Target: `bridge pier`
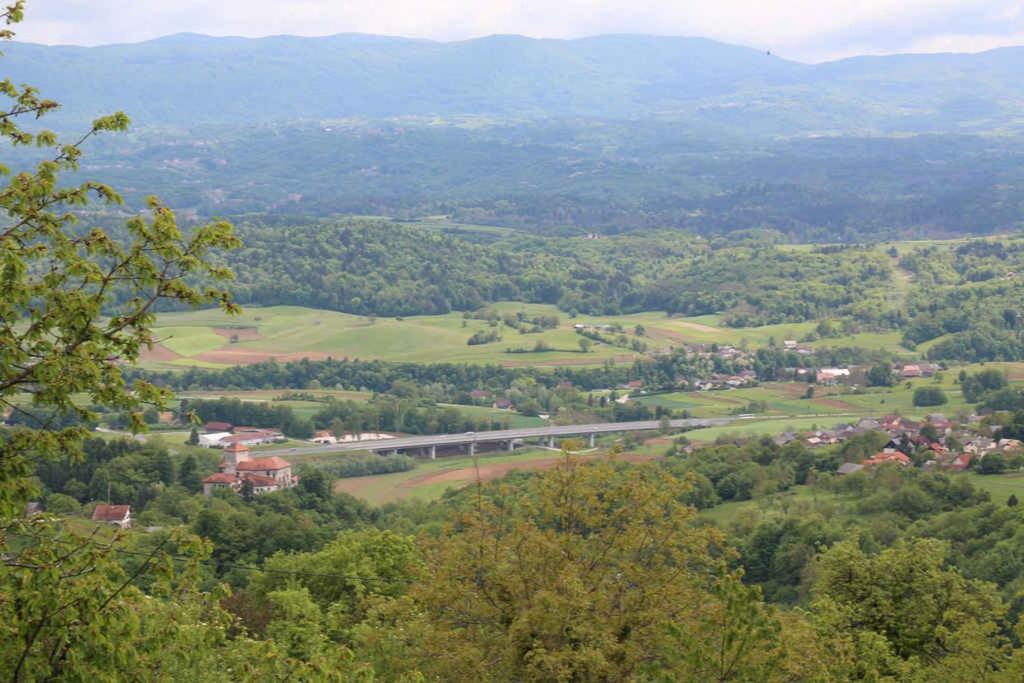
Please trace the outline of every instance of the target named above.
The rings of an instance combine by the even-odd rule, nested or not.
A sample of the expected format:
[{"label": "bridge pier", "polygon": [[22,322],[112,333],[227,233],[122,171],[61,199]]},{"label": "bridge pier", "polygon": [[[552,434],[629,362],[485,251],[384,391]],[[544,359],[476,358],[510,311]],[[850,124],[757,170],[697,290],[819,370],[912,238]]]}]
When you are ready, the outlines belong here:
[{"label": "bridge pier", "polygon": [[393,456],[398,456],[399,454],[399,453],[398,449],[393,449],[390,454]]},{"label": "bridge pier", "polygon": [[469,442],[468,447],[468,453],[471,457],[475,455],[476,447],[476,443],[474,442]]},{"label": "bridge pier", "polygon": [[555,440],[554,436],[550,436],[547,438],[547,442],[548,448],[554,448],[555,446]]},{"label": "bridge pier", "polygon": [[594,448],[596,445],[596,434],[591,432],[588,436],[588,442],[589,448]]},{"label": "bridge pier", "polygon": [[515,441],[510,439],[508,442],[507,447],[507,451],[511,452],[515,450]]},{"label": "bridge pier", "polygon": [[429,456],[431,460],[436,460],[436,445],[431,445],[429,448]]}]

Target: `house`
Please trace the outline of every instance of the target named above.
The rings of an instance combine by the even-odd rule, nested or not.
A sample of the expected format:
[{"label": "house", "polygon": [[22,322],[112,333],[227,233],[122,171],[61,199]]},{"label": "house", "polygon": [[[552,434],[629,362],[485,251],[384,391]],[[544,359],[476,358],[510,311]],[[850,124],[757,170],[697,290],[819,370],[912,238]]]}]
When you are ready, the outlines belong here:
[{"label": "house", "polygon": [[818,384],[827,385],[838,383],[842,379],[850,376],[850,370],[846,368],[821,368],[816,375],[816,380]]},{"label": "house", "polygon": [[989,438],[984,436],[978,436],[969,440],[965,443],[963,448],[964,452],[974,456],[982,455],[991,451],[997,447],[996,442]]},{"label": "house", "polygon": [[204,424],[204,429],[207,433],[220,432],[233,432],[233,426],[231,423],[219,421],[211,421]]},{"label": "house", "polygon": [[906,455],[898,451],[887,449],[867,459],[862,463],[864,467],[871,467],[887,463],[894,463],[903,466],[909,466],[912,460]]},{"label": "house", "polygon": [[130,529],[132,524],[130,505],[121,505],[99,504],[95,507],[92,516],[92,521],[113,524],[118,526],[123,529]]},{"label": "house", "polygon": [[492,407],[496,409],[506,410],[510,410],[514,407],[511,401],[507,399],[497,399],[493,402]]},{"label": "house", "polygon": [[905,379],[922,377],[923,373],[920,366],[915,364],[910,364],[903,366],[900,372],[900,376]]},{"label": "house", "polygon": [[253,446],[267,444],[284,440],[283,435],[278,431],[265,429],[249,428],[247,431],[239,433],[236,429],[236,433],[226,436],[219,441],[219,446],[226,447],[234,443],[236,443],[246,446]]},{"label": "house", "polygon": [[337,443],[337,439],[329,431],[323,430],[317,430],[311,442],[319,444],[333,444]]},{"label": "house", "polygon": [[967,469],[970,465],[973,459],[973,455],[965,452],[958,455],[949,463],[948,468],[956,472],[961,472]]},{"label": "house", "polygon": [[844,476],[858,472],[864,469],[863,465],[847,462],[838,468],[836,472],[838,476]]},{"label": "house", "polygon": [[254,459],[250,457],[249,450],[243,443],[233,442],[226,447],[219,468],[219,472],[209,476],[203,480],[203,493],[208,496],[217,488],[228,488],[239,492],[246,483],[252,486],[253,493],[260,494],[290,488],[297,484],[299,478],[292,474],[290,463],[277,456]]},{"label": "house", "polygon": [[469,397],[473,400],[483,400],[487,399],[491,395],[488,391],[481,389],[477,389],[469,392]]},{"label": "house", "polygon": [[998,441],[997,448],[1004,453],[1011,453],[1016,452],[1024,448],[1024,443],[1016,439],[1011,439],[1005,438]]},{"label": "house", "polygon": [[786,350],[796,350],[798,343],[796,340],[783,340],[783,348]]},{"label": "house", "polygon": [[233,435],[229,432],[223,431],[221,432],[213,432],[199,435],[199,445],[208,448],[222,447],[223,445],[220,441]]}]

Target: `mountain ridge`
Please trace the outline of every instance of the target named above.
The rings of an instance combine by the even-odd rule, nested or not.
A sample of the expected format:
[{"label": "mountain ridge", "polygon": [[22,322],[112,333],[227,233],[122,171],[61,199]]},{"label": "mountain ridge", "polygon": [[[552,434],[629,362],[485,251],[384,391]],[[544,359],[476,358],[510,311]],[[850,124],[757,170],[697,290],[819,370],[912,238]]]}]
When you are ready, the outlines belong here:
[{"label": "mountain ridge", "polygon": [[78,119],[60,112],[50,120],[73,126],[113,110],[126,110],[139,125],[244,124],[354,117],[471,116],[543,118],[577,116],[618,119],[668,118],[697,122],[707,118],[774,135],[807,132],[975,132],[1021,125],[1020,98],[1013,93],[1024,91],[1024,48],[1001,48],[984,52],[855,57],[819,64],[803,64],[752,48],[727,44],[705,38],[612,34],[573,39],[536,39],[509,34],[451,42],[346,33],[322,37],[281,36],[250,38],[176,34],[144,42],[88,47],[11,43],[0,64],[9,79],[36,84],[47,97],[74,104]]}]

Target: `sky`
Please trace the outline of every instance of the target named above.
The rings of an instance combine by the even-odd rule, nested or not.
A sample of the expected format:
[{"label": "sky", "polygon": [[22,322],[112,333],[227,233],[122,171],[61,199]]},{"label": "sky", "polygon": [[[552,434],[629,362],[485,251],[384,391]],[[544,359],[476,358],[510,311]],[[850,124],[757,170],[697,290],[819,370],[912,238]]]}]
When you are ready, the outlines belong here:
[{"label": "sky", "polygon": [[494,34],[518,34],[540,38],[571,38],[612,33],[635,33],[705,37],[767,50],[794,60],[817,62],[859,54],[885,54],[899,52],[975,52],[1008,45],[1024,45],[1024,0],[29,0],[24,23],[17,27],[18,40],[51,44],[91,45],[140,41],[180,32],[253,37],[282,34],[314,36],[353,32],[424,38],[444,41],[469,39]]}]

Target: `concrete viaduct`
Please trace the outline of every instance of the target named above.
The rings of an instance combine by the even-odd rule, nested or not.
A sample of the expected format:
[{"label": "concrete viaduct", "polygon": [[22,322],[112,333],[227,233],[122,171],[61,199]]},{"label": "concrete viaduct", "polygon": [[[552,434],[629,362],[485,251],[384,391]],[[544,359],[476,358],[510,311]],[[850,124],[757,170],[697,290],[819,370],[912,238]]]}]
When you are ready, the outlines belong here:
[{"label": "concrete viaduct", "polygon": [[[556,437],[585,437],[592,448],[595,444],[596,436],[600,434],[657,430],[661,425],[659,421],[635,421],[529,428],[436,435],[426,435],[370,440],[268,451],[261,451],[260,456],[281,454],[286,455],[360,451],[382,452],[419,451],[422,455],[436,458],[437,447],[456,446],[465,446],[471,456],[479,443],[504,443],[512,451],[516,443],[528,439],[540,439],[550,447],[554,447]],[[744,418],[709,418],[705,419],[678,419],[670,421],[672,428],[692,428],[725,425]]]}]

